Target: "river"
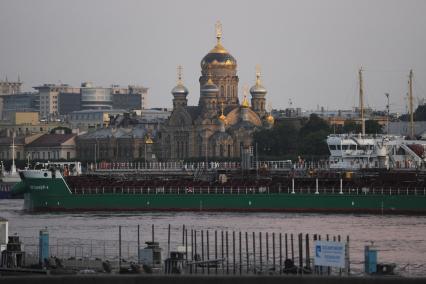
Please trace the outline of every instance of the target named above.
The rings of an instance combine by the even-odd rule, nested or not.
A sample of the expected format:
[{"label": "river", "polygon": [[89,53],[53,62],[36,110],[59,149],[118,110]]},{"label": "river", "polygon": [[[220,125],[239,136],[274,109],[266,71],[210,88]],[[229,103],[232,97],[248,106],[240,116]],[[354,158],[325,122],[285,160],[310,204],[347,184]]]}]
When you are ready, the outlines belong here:
[{"label": "river", "polygon": [[354,273],[361,273],[362,267],[364,246],[373,243],[378,250],[378,262],[396,263],[398,273],[407,276],[426,276],[426,216],[374,215],[286,213],[247,213],[193,212],[119,213],[115,212],[89,213],[27,213],[22,211],[23,200],[0,200],[0,216],[9,221],[9,233],[18,235],[24,239],[32,239],[36,240],[40,229],[47,227],[52,238],[61,239],[75,238],[89,240],[118,240],[118,225],[123,226],[123,240],[135,241],[137,237],[136,232],[137,224],[142,228],[141,240],[145,241],[151,239],[151,225],[154,224],[156,231],[156,239],[162,244],[167,243],[167,226],[171,224],[173,238],[172,247],[181,242],[181,230],[183,224],[192,229],[203,230],[224,230],[240,232],[263,232],[288,233],[321,234],[324,239],[325,234],[346,236],[350,236],[350,253],[351,265]]}]

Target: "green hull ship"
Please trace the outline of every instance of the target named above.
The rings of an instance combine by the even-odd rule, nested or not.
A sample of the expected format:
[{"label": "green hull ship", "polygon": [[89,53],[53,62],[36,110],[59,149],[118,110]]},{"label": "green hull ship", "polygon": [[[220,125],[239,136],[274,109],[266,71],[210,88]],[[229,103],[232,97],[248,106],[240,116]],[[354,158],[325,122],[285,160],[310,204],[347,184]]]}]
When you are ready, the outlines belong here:
[{"label": "green hull ship", "polygon": [[[390,173],[386,176],[362,177],[362,178],[334,176],[318,177],[282,177],[279,181],[272,179],[262,181],[232,180],[225,183],[213,182],[202,182],[175,180],[156,180],[120,179],[116,176],[63,176],[60,170],[20,170],[22,181],[14,187],[13,193],[24,193],[24,209],[30,211],[146,211],[203,211],[304,212],[345,213],[400,214],[426,214],[426,197],[423,178],[416,173],[401,175]],[[398,182],[392,181],[389,176],[397,177]]]}]

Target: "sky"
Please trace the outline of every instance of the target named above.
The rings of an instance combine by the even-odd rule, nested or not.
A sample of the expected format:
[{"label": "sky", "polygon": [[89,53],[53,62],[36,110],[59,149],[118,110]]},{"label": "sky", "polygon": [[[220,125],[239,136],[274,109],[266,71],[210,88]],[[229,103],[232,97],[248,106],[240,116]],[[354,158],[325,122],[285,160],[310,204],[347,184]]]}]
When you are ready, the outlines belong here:
[{"label": "sky", "polygon": [[390,94],[391,112],[406,112],[409,69],[414,71],[414,96],[416,104],[426,96],[426,1],[422,0],[279,0],[275,1],[227,0],[204,1],[200,0],[122,0],[118,1],[106,0],[0,0],[0,79],[16,80],[19,73],[27,92],[34,86],[46,83],[62,83],[78,86],[84,81],[91,81],[96,85],[105,87],[115,84],[126,86],[130,84],[142,85],[149,88],[148,107],[172,107],[172,96],[170,91],[176,84],[176,65],[182,65],[185,84],[189,90],[189,104],[198,104],[199,94],[200,61],[215,44],[215,22],[221,21],[223,29],[222,44],[237,59],[241,98],[243,85],[253,85],[255,80],[255,65],[261,65],[263,85],[268,89],[267,101],[275,110],[291,106],[306,109],[350,109],[358,104],[358,68],[363,67],[366,106],[384,110],[386,103],[385,92]]}]

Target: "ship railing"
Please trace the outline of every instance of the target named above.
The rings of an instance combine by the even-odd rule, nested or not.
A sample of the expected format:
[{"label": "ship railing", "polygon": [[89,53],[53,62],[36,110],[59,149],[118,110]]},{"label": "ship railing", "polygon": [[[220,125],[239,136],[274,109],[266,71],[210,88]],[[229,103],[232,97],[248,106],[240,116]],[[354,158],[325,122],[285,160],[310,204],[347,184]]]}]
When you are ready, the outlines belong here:
[{"label": "ship railing", "polygon": [[338,195],[396,195],[401,196],[405,195],[426,196],[426,188],[410,187],[352,187],[321,187],[309,186],[305,187],[277,186],[243,186],[239,187],[223,186],[216,186],[154,186],[143,186],[145,187],[133,186],[120,187],[114,186],[92,187],[76,187],[72,189],[72,193],[82,195],[105,194],[127,194],[131,195],[142,194],[150,194],[154,195],[165,194],[217,194],[225,195],[252,194],[279,194],[284,193],[289,194]]},{"label": "ship railing", "polygon": [[209,170],[218,169],[240,169],[242,165],[238,162],[231,162],[233,161],[221,162],[212,161],[208,162],[187,163],[183,162],[111,162],[91,163],[87,164],[88,171],[126,171],[167,170],[171,170],[190,171],[194,171],[198,169],[211,169]]}]

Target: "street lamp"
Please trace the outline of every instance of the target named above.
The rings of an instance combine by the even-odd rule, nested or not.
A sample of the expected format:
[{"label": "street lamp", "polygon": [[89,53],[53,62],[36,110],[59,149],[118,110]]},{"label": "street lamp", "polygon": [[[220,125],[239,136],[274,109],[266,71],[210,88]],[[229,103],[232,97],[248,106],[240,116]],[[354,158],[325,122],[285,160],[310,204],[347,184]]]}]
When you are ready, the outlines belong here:
[{"label": "street lamp", "polygon": [[387,99],[387,103],[386,107],[387,111],[387,133],[389,136],[389,122],[390,110],[389,95],[390,97],[389,93],[385,93],[385,95]]}]

